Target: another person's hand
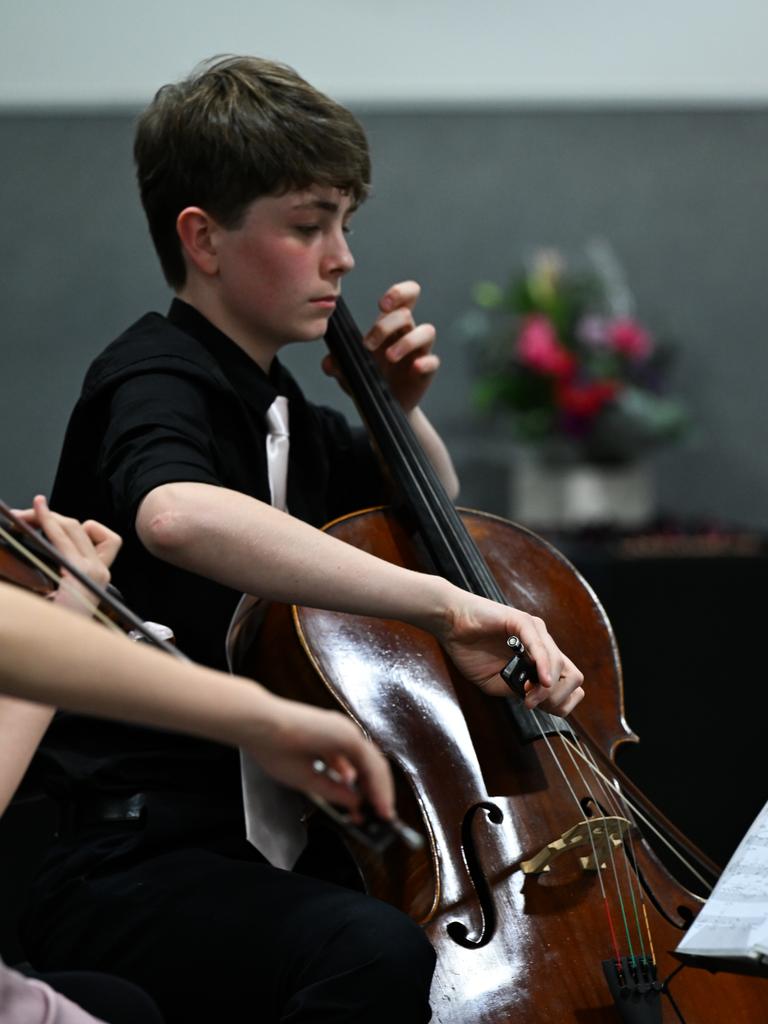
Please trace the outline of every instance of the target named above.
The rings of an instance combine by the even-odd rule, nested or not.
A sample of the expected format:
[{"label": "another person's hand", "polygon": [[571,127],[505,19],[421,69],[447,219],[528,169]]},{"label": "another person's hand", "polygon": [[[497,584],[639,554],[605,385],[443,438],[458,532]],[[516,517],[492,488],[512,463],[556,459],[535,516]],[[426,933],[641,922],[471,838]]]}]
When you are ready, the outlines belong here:
[{"label": "another person's hand", "polygon": [[[122,544],[120,536],[96,520],[88,520],[82,524],[73,518],[64,516],[51,510],[44,495],[34,497],[32,508],[20,511],[18,515],[30,525],[38,527],[61,555],[76,568],[87,575],[103,589],[110,582],[110,567]],[[61,573],[62,583],[54,597],[56,603],[81,611],[91,612],[94,601],[93,595],[76,580],[65,568]]]},{"label": "another person's hand", "polygon": [[[348,809],[357,818],[363,801],[367,801],[381,818],[389,820],[394,816],[394,788],[390,768],[382,753],[368,740],[351,720],[339,712],[325,710],[270,695],[274,702],[274,714],[265,719],[257,734],[243,747],[268,773],[284,784]],[[319,759],[330,769],[332,773],[318,773],[315,766]],[[342,781],[334,781],[333,775],[339,776]]]}]

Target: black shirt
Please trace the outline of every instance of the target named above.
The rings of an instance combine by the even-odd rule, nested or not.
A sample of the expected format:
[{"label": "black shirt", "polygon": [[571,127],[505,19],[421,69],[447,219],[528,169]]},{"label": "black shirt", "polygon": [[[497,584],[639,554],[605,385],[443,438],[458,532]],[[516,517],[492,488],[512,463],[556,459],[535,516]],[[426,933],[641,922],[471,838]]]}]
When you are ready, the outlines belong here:
[{"label": "black shirt", "polygon": [[[137,508],[148,491],[167,482],[192,481],[230,488],[269,502],[265,413],[278,393],[289,397],[290,441],[287,499],[291,514],[317,526],[347,512],[386,500],[383,480],[364,431],[350,428],[340,413],[308,403],[290,373],[275,359],[268,375],[236,345],[189,305],[175,299],[166,318],[154,313],[146,315],[108,347],[91,365],[68,427],[51,498],[52,508],[80,519],[97,518],[119,532],[125,541],[111,573],[128,606],[143,618],[171,626],[180,649],[197,661],[225,669],[224,639],[239,593],[152,557],[139,542],[134,525]],[[146,788],[217,788],[223,778],[236,779],[238,758],[227,749],[195,739],[61,714],[45,739],[43,763],[55,762],[71,782],[122,791]]]}]

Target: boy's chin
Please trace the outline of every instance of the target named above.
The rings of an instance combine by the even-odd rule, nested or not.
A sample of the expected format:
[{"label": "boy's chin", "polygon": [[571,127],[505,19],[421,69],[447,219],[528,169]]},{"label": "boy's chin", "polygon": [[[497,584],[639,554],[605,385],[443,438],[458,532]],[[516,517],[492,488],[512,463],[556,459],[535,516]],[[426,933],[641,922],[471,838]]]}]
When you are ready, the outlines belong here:
[{"label": "boy's chin", "polygon": [[306,323],[299,336],[298,340],[312,341],[323,337],[327,330],[332,311],[330,311],[326,314],[315,315],[311,320]]}]

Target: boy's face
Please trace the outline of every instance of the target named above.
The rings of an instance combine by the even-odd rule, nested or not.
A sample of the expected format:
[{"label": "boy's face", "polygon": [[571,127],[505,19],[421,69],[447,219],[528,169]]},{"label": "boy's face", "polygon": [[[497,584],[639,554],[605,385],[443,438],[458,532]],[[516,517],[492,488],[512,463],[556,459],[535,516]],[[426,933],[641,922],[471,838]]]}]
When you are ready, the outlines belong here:
[{"label": "boy's face", "polygon": [[217,228],[218,277],[219,298],[232,325],[240,335],[267,354],[292,341],[314,339],[323,335],[340,290],[342,277],[354,267],[354,261],[347,242],[346,231],[353,210],[350,196],[333,187],[313,186],[305,190],[258,198],[249,205],[241,225],[234,229]]}]

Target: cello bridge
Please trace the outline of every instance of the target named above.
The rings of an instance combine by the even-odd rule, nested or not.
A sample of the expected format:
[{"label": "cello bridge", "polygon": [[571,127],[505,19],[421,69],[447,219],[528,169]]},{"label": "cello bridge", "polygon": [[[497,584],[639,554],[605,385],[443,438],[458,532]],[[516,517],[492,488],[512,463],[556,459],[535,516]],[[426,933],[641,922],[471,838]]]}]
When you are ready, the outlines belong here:
[{"label": "cello bridge", "polygon": [[584,871],[596,871],[599,863],[601,869],[606,867],[606,861],[602,858],[609,856],[613,849],[622,845],[624,837],[632,825],[627,819],[615,816],[604,816],[582,821],[542,848],[534,857],[521,862],[520,866],[525,874],[534,874],[549,871],[553,860],[565,851],[584,846],[590,847],[587,855],[578,857]]}]

